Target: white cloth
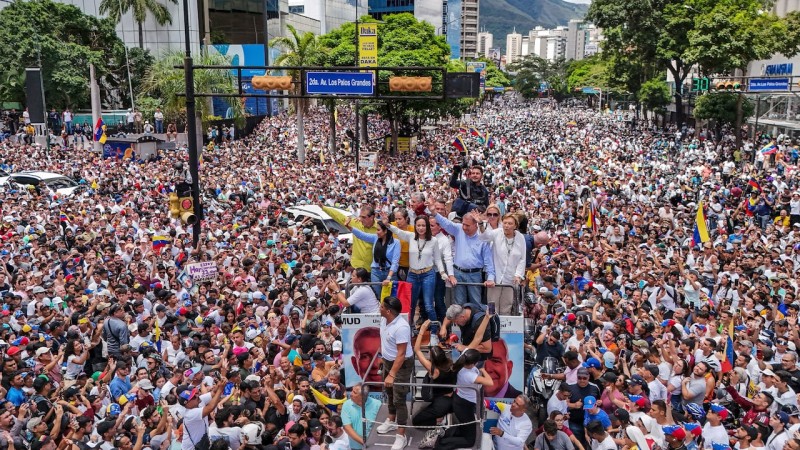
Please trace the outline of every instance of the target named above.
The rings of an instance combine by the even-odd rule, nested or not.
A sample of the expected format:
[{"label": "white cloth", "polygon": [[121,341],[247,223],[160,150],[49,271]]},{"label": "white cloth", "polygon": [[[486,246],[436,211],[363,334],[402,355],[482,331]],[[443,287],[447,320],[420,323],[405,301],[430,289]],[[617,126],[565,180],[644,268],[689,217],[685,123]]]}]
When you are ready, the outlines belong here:
[{"label": "white cloth", "polygon": [[382,317],[380,323],[381,351],[384,358],[389,361],[394,361],[398,356],[398,345],[403,343],[407,344],[405,351],[405,358],[410,358],[413,353],[412,346],[410,342],[411,336],[411,332],[410,327],[405,317],[401,314],[396,317],[391,323],[387,323],[386,318]]},{"label": "white cloth", "polygon": [[524,236],[519,232],[515,230],[513,239],[506,238],[502,228],[493,230],[487,230],[479,235],[480,240],[492,243],[493,260],[495,269],[495,282],[498,284],[512,284],[515,277],[525,279],[525,258],[526,246]]},{"label": "white cloth", "polygon": [[415,233],[413,232],[402,230],[391,224],[388,228],[402,241],[408,242],[409,254],[409,269],[418,270],[434,266],[435,264],[437,272],[441,273],[445,270],[442,261],[441,249],[436,239],[426,240],[419,240],[415,239]]}]

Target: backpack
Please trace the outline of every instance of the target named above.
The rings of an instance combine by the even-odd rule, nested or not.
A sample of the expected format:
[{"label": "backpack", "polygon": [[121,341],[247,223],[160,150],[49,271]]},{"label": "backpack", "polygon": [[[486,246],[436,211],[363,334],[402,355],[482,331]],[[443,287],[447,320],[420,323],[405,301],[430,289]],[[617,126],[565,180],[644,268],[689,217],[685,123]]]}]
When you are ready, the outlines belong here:
[{"label": "backpack", "polygon": [[[500,340],[500,323],[498,314],[491,317],[488,327],[490,332],[490,338],[492,342],[496,342]],[[476,330],[482,321],[486,312],[479,310],[473,314],[472,319],[472,325]]]}]

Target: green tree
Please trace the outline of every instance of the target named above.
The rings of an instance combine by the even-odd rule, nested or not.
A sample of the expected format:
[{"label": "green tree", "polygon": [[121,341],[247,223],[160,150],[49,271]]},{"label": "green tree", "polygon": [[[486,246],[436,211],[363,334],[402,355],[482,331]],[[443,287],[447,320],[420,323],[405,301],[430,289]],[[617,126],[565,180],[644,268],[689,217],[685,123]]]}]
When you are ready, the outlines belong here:
[{"label": "green tree", "polygon": [[[110,92],[117,92],[115,96],[107,96],[103,99],[103,106],[112,109],[121,109],[129,107],[131,103],[130,95],[132,90],[134,96],[141,92],[142,86],[142,82],[145,78],[147,72],[154,63],[155,59],[147,49],[129,48],[127,58],[123,53],[122,58],[121,65],[109,68],[108,73],[99,80],[101,87]],[[130,64],[130,84],[128,77],[128,60]],[[136,106],[141,110],[137,99]]]},{"label": "green tree", "polygon": [[637,97],[644,107],[652,111],[662,114],[665,112],[665,108],[669,105],[671,99],[671,95],[669,87],[663,79],[658,78],[654,78],[643,83],[637,94]]},{"label": "green tree", "polygon": [[735,93],[708,93],[697,98],[694,110],[694,116],[699,119],[704,120],[713,120],[715,124],[716,134],[721,136],[721,129],[723,125],[735,126],[738,120],[737,105],[741,105],[741,117],[746,119],[753,115],[755,108],[754,104],[750,100]]},{"label": "green tree", "polygon": [[13,97],[3,100],[24,102],[24,92],[16,82],[23,77],[25,67],[41,67],[47,106],[59,109],[67,107],[88,107],[90,95],[89,88],[89,64],[94,64],[98,77],[104,77],[117,67],[124,65],[124,46],[117,36],[111,20],[98,18],[84,14],[76,6],[45,0],[13,1],[0,11],[0,48],[4,49],[0,54],[0,83],[4,86],[0,90]]},{"label": "green tree", "polygon": [[[282,48],[284,52],[273,63],[278,66],[293,66],[297,67],[322,65],[325,61],[325,49],[319,45],[318,37],[309,32],[300,35],[292,25],[286,25],[292,36],[277,37],[270,42],[270,46]],[[296,98],[292,102],[297,118],[297,155],[300,163],[305,163],[305,157],[304,114],[308,107],[308,99]],[[295,81],[293,93],[299,94],[300,82],[300,71],[290,69],[289,73]]]},{"label": "green tree", "polygon": [[[178,117],[185,114],[185,97],[179,94],[184,94],[186,85],[183,71],[173,67],[183,65],[184,53],[179,51],[175,51],[167,53],[156,61],[146,73],[142,82],[141,94],[149,96],[160,100],[159,106],[163,107],[165,116],[172,117]],[[196,92],[228,94],[238,93],[236,77],[228,70],[195,69],[194,74],[194,87]],[[217,53],[212,53],[204,51],[194,57],[194,65],[231,65],[231,59]],[[243,105],[237,98],[225,97],[224,101],[228,104],[234,119],[238,126],[243,126],[245,117]],[[204,101],[200,98],[196,103],[196,112],[203,122],[203,128],[207,125],[208,118],[213,114],[211,99]],[[155,108],[151,101],[147,101],[145,106]]]},{"label": "green tree", "polygon": [[518,61],[508,66],[509,72],[514,73],[514,83],[515,89],[521,93],[525,98],[532,98],[538,95],[541,88],[541,83],[546,83],[547,87],[547,91],[550,96],[560,101],[567,93],[568,88],[567,81],[567,62],[562,58],[552,62],[549,61],[536,55],[529,55]]},{"label": "green tree", "polygon": [[594,0],[587,14],[587,19],[603,29],[605,40],[603,50],[614,63],[612,65],[621,68],[616,74],[639,74],[626,80],[626,91],[638,92],[640,84],[660,70],[669,71],[678,87],[675,91],[676,116],[679,124],[683,121],[683,96],[680,88],[688,75],[693,62],[687,55],[690,45],[688,34],[694,25],[692,0]]},{"label": "green tree", "polygon": [[[143,48],[143,24],[146,19],[148,14],[151,14],[157,23],[162,26],[168,24],[172,25],[172,18],[166,6],[155,0],[102,0],[99,7],[99,12],[108,16],[115,23],[119,23],[123,15],[131,11],[134,19],[138,26],[139,48]],[[176,5],[178,0],[168,0]]]},{"label": "green tree", "polygon": [[605,87],[609,85],[608,76],[608,62],[602,59],[600,54],[596,54],[587,58],[571,61],[568,66],[566,71],[567,77],[567,90],[570,92],[578,91],[585,87]]}]

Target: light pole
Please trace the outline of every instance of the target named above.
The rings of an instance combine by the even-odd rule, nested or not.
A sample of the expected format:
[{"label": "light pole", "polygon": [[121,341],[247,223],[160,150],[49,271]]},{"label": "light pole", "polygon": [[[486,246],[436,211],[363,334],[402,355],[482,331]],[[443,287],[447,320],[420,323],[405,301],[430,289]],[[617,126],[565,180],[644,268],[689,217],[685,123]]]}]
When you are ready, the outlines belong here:
[{"label": "light pole", "polygon": [[[269,14],[274,0],[265,0],[264,28],[264,50],[265,66],[270,66],[269,41]],[[272,98],[266,98],[267,117],[271,117],[272,113]]]},{"label": "light pole", "polygon": [[204,219],[202,207],[200,203],[199,180],[199,158],[197,140],[195,94],[193,78],[193,60],[191,55],[189,1],[183,0],[184,14],[184,28],[185,48],[184,69],[186,96],[186,131],[188,144],[189,162],[189,171],[191,179],[193,211],[197,221],[192,225],[193,247],[197,248],[199,244],[202,220]]}]

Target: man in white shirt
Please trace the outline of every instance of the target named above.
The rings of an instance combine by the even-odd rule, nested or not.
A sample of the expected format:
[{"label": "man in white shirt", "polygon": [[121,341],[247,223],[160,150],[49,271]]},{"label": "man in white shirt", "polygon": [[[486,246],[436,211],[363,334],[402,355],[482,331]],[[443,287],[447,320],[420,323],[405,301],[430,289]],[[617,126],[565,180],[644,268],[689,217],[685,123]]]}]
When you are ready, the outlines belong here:
[{"label": "man in white shirt", "polygon": [[557,392],[548,400],[546,409],[548,417],[554,411],[558,411],[563,414],[567,414],[568,410],[568,401],[571,396],[568,383],[560,383]]},{"label": "man in white shirt", "polygon": [[640,372],[641,375],[647,383],[649,390],[649,398],[651,403],[657,400],[667,400],[667,391],[665,386],[657,377],[660,371],[659,366],[652,364],[646,364]]},{"label": "man in white shirt", "polygon": [[[365,285],[356,286],[352,289],[349,297],[345,299],[340,287],[336,281],[331,281],[328,286],[328,290],[331,295],[334,302],[338,302],[342,308],[351,307],[356,308],[358,312],[364,314],[380,312],[380,305],[376,297],[373,289]],[[364,268],[357,268],[353,270],[352,281],[353,284],[369,282],[369,274]]]},{"label": "man in white shirt", "polygon": [[605,429],[599,421],[593,421],[587,425],[586,429],[591,440],[591,450],[617,450],[618,448],[613,438],[610,434],[607,433]]},{"label": "man in white shirt", "polygon": [[532,424],[530,419],[526,413],[529,401],[527,397],[522,394],[516,397],[511,405],[503,410],[498,420],[496,427],[489,428],[490,433],[493,437],[494,448],[497,450],[521,450],[525,449],[525,445],[528,438],[532,432]]}]

